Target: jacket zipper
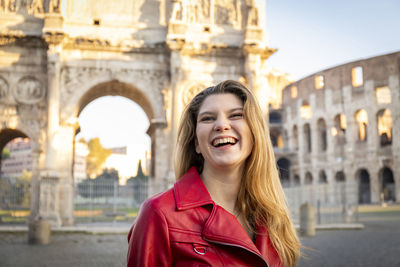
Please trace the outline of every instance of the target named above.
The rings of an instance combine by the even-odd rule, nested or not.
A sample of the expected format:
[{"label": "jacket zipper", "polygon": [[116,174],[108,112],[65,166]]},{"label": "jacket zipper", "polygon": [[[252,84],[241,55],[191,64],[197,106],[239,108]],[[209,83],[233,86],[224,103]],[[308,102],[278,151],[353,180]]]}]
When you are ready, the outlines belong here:
[{"label": "jacket zipper", "polygon": [[250,252],[263,260],[263,261],[266,265],[268,267],[268,263],[266,262],[264,258],[261,257],[261,256],[254,252],[250,250],[245,247],[235,244],[230,243],[226,243],[218,241],[210,240],[206,238],[203,239],[206,240],[206,241],[218,244],[232,246],[244,249],[245,250]]}]

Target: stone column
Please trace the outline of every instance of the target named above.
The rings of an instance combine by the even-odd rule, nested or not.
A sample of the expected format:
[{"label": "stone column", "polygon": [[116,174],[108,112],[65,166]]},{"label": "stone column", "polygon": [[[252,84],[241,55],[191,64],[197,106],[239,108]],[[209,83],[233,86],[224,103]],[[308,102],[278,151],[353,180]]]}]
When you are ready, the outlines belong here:
[{"label": "stone column", "polygon": [[64,123],[59,126],[53,144],[57,144],[57,160],[55,164],[59,178],[58,190],[59,194],[58,196],[60,207],[59,211],[61,222],[63,226],[68,226],[73,225],[74,221],[73,211],[74,187],[74,182],[72,173],[73,157],[73,145],[74,135],[75,131],[74,126],[69,123]]},{"label": "stone column", "polygon": [[164,190],[168,188],[169,184],[173,181],[169,181],[169,167],[166,160],[168,157],[172,157],[172,155],[168,155],[168,147],[166,135],[163,132],[166,126],[166,122],[162,120],[157,120],[153,119],[147,132],[147,133],[151,138],[151,150],[152,156],[150,174],[150,178],[148,195],[151,196]]},{"label": "stone column", "polygon": [[48,45],[47,56],[47,124],[46,151],[44,168],[40,170],[39,193],[39,216],[43,219],[48,221],[53,227],[57,227],[61,225],[59,201],[59,183],[60,177],[57,168],[57,161],[62,159],[62,155],[58,155],[57,151],[58,147],[56,141],[59,128],[60,90],[59,79],[60,81],[60,61],[61,45],[64,35],[60,30],[63,19],[61,15],[57,14],[46,14],[44,22],[43,35],[45,40]]},{"label": "stone column", "polygon": [[31,155],[32,157],[32,192],[30,206],[30,210],[29,223],[33,222],[38,219],[39,212],[40,190],[40,184],[39,159],[41,151],[38,144],[34,142],[32,147],[33,147]]},{"label": "stone column", "polygon": [[393,170],[392,168],[394,178],[395,186],[395,194],[396,202],[400,204],[400,130],[399,132],[400,126],[400,79],[399,81],[400,75],[390,75],[389,78],[389,87],[391,91],[392,99],[392,103],[390,107],[392,114],[392,141],[393,161],[394,159],[393,166]]},{"label": "stone column", "polygon": [[253,90],[253,91],[257,98],[260,106],[263,113],[263,118],[268,118],[268,83],[262,79],[261,70],[262,69],[261,62],[261,55],[252,49],[248,47],[245,50],[246,55],[245,66],[245,73],[247,78],[249,89]]}]

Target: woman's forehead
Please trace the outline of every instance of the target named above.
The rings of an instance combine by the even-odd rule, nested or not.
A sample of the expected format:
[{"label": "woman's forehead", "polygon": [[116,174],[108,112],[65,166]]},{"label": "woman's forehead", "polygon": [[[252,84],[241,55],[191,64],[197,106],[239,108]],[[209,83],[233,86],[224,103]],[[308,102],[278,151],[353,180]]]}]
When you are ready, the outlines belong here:
[{"label": "woman's forehead", "polygon": [[234,109],[243,108],[243,104],[239,97],[234,94],[230,93],[224,93],[222,94],[214,94],[209,96],[205,98],[200,108],[199,113],[206,111],[221,110],[230,110]]}]

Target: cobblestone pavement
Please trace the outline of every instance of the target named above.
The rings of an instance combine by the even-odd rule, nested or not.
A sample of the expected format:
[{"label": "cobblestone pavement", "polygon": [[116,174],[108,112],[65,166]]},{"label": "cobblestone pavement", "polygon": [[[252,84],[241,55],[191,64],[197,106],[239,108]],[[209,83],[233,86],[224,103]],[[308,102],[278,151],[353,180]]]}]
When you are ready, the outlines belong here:
[{"label": "cobblestone pavement", "polygon": [[335,267],[339,266],[360,267],[400,267],[400,212],[393,212],[395,213],[377,214],[364,216],[360,218],[360,222],[366,227],[362,230],[352,230],[318,231],[315,237],[301,238],[302,245],[308,248],[303,249],[304,256],[299,263],[298,267]]},{"label": "cobblestone pavement", "polygon": [[27,244],[27,233],[0,233],[0,267],[6,267],[10,266],[15,267],[45,267],[49,266],[66,267],[70,267],[74,266],[81,267],[87,267],[92,266],[99,267],[126,266],[127,240],[125,235],[118,234],[98,235],[68,233],[70,234],[62,233],[51,234],[51,245],[31,245]]},{"label": "cobblestone pavement", "polygon": [[[380,214],[368,217],[360,218],[361,222],[365,224],[365,230],[330,230],[317,231],[316,236],[308,238],[301,238],[303,245],[309,249],[303,249],[305,257],[300,260],[299,267],[317,266],[322,267],[338,266],[365,267],[383,267],[400,266],[400,212],[390,214]],[[97,235],[73,233],[54,233],[51,237],[51,245],[46,246],[36,245],[27,245],[27,233],[0,233],[0,266],[23,266],[55,266],[59,267],[68,266],[126,266],[127,239],[125,234],[111,234]]]}]

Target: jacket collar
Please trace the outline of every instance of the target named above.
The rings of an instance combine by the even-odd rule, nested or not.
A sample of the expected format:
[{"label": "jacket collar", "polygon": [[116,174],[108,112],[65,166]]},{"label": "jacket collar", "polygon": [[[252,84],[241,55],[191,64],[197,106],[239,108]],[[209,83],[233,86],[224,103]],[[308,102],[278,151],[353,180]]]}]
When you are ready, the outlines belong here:
[{"label": "jacket collar", "polygon": [[174,191],[176,206],[178,210],[184,210],[197,207],[208,204],[215,204],[200,177],[195,167],[191,167],[186,173],[186,174],[179,179],[174,185]]}]

